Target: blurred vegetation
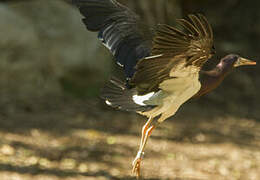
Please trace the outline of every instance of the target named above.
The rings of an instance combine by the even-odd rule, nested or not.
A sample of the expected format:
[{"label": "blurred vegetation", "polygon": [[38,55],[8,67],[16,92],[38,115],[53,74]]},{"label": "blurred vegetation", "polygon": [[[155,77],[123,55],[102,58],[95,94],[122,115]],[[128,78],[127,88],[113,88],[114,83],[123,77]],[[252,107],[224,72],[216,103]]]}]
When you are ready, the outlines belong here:
[{"label": "blurred vegetation", "polygon": [[[130,176],[130,162],[136,151],[140,131],[144,118],[134,114],[115,111],[105,105],[99,97],[100,90],[110,75],[114,65],[111,55],[101,44],[97,39],[96,33],[87,32],[81,20],[81,16],[76,8],[72,6],[71,0],[0,0],[0,7],[0,179],[6,180],[13,179],[61,180],[82,179],[136,179]],[[213,92],[197,100],[192,100],[183,106],[172,120],[167,121],[155,131],[147,149],[149,158],[145,159],[144,172],[147,180],[163,179],[188,180],[215,179],[255,180],[259,179],[260,159],[259,147],[260,129],[260,97],[259,93],[260,85],[260,66],[254,67],[243,67],[230,74],[221,86]],[[259,61],[260,24],[259,1],[225,0],[118,0],[128,6],[140,15],[145,23],[153,26],[158,23],[175,24],[175,19],[184,17],[190,13],[204,13],[212,25],[214,30],[217,55],[206,64],[205,69],[211,69],[225,54],[236,53],[253,60]]]},{"label": "blurred vegetation", "polygon": [[[47,96],[71,95],[75,97],[84,98],[98,97],[99,91],[109,74],[112,58],[108,51],[97,41],[95,33],[87,32],[81,22],[79,12],[72,6],[70,0],[64,2],[60,0],[51,1],[39,0],[4,0],[0,5],[0,20],[1,36],[0,43],[1,55],[0,69],[1,74],[0,83],[0,91],[3,103],[10,100],[25,103]],[[206,15],[214,29],[217,54],[205,67],[207,69],[211,68],[218,62],[220,58],[229,53],[236,53],[254,60],[258,60],[260,33],[260,14],[258,13],[259,1],[255,0],[250,1],[228,0],[220,3],[216,0],[207,1],[203,0],[194,1],[190,0],[120,0],[125,4],[138,13],[151,27],[158,23],[174,24],[174,20],[185,16],[190,13],[202,13]],[[197,106],[208,107],[209,103],[214,108],[219,108],[228,113],[239,114],[244,116],[259,117],[258,109],[260,100],[258,90],[260,85],[259,72],[259,66],[254,67],[244,67],[231,74],[219,88],[207,96],[202,98],[198,101],[191,103]]]}]

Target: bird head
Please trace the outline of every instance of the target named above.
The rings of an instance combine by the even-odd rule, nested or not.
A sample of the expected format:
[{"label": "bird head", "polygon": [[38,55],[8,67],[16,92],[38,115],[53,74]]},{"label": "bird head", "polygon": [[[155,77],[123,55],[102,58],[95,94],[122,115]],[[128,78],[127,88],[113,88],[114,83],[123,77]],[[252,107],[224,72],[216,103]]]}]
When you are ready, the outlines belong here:
[{"label": "bird head", "polygon": [[256,65],[256,62],[239,56],[239,55],[234,54],[230,54],[221,59],[220,64],[219,62],[218,67],[224,70],[224,71],[228,71],[232,69],[240,66],[251,65]]}]

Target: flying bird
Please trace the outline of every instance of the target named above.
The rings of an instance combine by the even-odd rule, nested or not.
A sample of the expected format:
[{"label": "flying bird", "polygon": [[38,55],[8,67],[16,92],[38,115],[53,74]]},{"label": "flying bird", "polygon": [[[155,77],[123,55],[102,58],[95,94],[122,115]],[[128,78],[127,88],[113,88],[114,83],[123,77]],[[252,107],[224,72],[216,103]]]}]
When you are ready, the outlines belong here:
[{"label": "flying bird", "polygon": [[[174,115],[181,105],[191,98],[199,97],[215,89],[223,80],[228,73],[236,67],[246,65],[255,65],[256,62],[243,58],[238,55],[232,54],[228,55],[221,59],[220,63],[212,71],[205,71],[201,70],[202,66],[215,54],[215,49],[213,43],[213,31],[205,16],[200,14],[190,15],[185,19],[180,19],[176,22],[183,28],[177,28],[164,24],[159,24],[152,30],[146,29],[139,16],[128,8],[114,0],[74,0],[75,5],[79,8],[81,14],[84,16],[83,21],[89,31],[98,32],[98,38],[111,52],[118,66],[124,73],[125,77],[123,81],[118,78],[112,77],[104,89],[102,95],[107,105],[121,110],[134,111],[148,118],[142,129],[142,135],[139,149],[133,163],[133,172],[138,178],[140,175],[140,168],[148,138],[156,127],[168,118]],[[200,81],[201,74],[205,77]]]}]

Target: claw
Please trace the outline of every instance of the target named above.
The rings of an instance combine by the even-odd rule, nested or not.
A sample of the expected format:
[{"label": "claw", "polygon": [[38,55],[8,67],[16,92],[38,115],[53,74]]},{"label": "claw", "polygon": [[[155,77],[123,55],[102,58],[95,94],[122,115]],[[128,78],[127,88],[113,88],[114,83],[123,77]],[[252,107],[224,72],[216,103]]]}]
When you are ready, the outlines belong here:
[{"label": "claw", "polygon": [[140,168],[142,159],[144,155],[144,152],[138,151],[137,155],[132,164],[133,166],[132,173],[136,175],[138,179],[140,176]]},{"label": "claw", "polygon": [[140,177],[140,170],[141,162],[141,158],[137,158],[139,159],[135,159],[133,162],[133,166],[132,173],[136,175],[137,179]]}]

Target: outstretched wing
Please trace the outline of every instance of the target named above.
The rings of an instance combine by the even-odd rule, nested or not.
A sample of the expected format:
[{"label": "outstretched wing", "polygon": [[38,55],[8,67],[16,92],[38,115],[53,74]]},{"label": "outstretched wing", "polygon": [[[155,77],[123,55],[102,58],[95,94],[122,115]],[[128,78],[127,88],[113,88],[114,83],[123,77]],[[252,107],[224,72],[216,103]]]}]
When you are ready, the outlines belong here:
[{"label": "outstretched wing", "polygon": [[213,33],[211,27],[208,22],[204,16],[199,14],[200,15],[189,15],[189,20],[181,19],[177,22],[183,27],[183,31],[167,25],[158,25],[155,36],[153,42],[151,56],[143,59],[138,62],[136,72],[131,80],[131,84],[137,87],[139,93],[142,94],[148,93],[152,91],[158,91],[160,83],[167,79],[174,78],[181,76],[185,76],[189,74],[180,74],[182,68],[189,66],[194,66],[196,70],[200,71],[199,70],[206,61],[214,54],[213,39]]},{"label": "outstretched wing", "polygon": [[115,58],[117,64],[123,67],[127,78],[131,78],[134,73],[137,61],[149,55],[150,53],[150,47],[149,43],[145,37],[144,33],[140,27],[139,17],[133,12],[126,7],[120,4],[114,0],[74,0],[74,3],[78,6],[81,13],[84,17],[83,21],[89,31],[98,31],[98,37],[103,43],[111,52]]}]

